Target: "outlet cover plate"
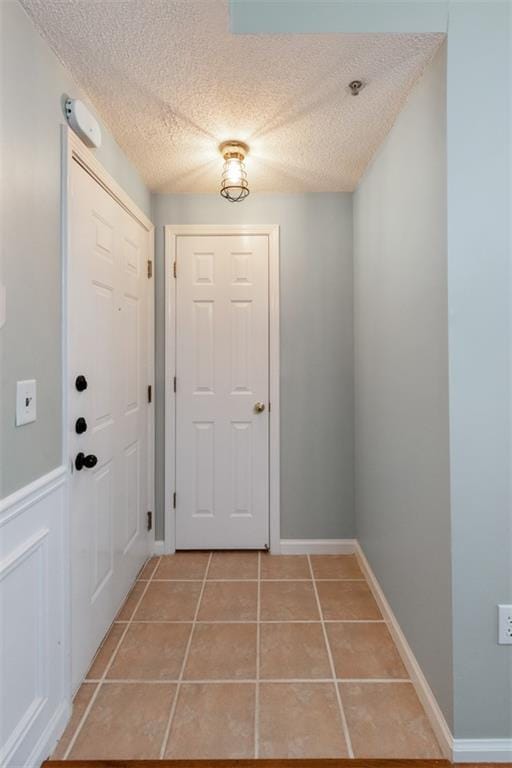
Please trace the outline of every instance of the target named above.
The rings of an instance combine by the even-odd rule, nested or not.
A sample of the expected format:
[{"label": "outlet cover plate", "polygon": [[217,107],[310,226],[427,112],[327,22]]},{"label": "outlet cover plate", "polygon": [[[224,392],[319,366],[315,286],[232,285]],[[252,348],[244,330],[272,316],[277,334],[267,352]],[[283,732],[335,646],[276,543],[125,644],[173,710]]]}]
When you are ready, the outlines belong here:
[{"label": "outlet cover plate", "polygon": [[498,644],[512,644],[512,605],[502,605],[498,605]]}]

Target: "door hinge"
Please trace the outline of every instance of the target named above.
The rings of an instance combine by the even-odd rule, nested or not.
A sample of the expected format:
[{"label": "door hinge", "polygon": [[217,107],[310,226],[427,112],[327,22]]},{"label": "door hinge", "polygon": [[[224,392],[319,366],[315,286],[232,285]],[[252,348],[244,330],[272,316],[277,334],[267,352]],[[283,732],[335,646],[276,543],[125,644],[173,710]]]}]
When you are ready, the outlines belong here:
[{"label": "door hinge", "polygon": [[152,385],[148,385],[147,390],[147,401],[148,403],[152,403]]},{"label": "door hinge", "polygon": [[175,279],[177,276],[177,266],[176,259],[173,263],[173,275]]},{"label": "door hinge", "polygon": [[153,264],[152,260],[148,260],[147,263],[147,275],[148,279],[152,278],[153,274]]},{"label": "door hinge", "polygon": [[176,509],[176,491],[174,491],[173,494],[173,509]]},{"label": "door hinge", "polygon": [[173,378],[173,390],[175,394],[177,391],[177,378],[175,375]]},{"label": "door hinge", "polygon": [[150,531],[152,530],[153,526],[153,515],[152,511],[148,511],[147,514],[147,530]]}]

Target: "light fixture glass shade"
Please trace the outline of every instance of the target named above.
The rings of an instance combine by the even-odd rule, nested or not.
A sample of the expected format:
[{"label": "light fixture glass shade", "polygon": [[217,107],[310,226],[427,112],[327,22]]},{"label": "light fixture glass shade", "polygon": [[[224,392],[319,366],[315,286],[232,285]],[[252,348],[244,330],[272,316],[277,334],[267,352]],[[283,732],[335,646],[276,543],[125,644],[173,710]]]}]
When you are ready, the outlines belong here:
[{"label": "light fixture glass shade", "polygon": [[230,141],[220,145],[220,150],[224,158],[223,174],[222,172],[220,193],[223,197],[231,202],[238,202],[246,198],[249,194],[249,189],[244,160],[249,148],[241,142]]}]

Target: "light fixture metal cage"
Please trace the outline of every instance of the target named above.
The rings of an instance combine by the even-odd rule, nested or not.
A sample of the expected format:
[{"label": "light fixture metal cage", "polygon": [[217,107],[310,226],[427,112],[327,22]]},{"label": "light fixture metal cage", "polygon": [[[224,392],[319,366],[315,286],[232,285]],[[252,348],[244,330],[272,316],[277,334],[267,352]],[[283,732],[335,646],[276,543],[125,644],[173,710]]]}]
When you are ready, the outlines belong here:
[{"label": "light fixture metal cage", "polygon": [[[231,202],[239,202],[245,199],[250,193],[245,165],[245,158],[250,148],[243,142],[231,140],[224,142],[220,145],[219,149],[224,158],[224,165],[221,180],[220,195]],[[236,180],[232,178],[232,164],[234,160],[238,165],[238,172]]]}]

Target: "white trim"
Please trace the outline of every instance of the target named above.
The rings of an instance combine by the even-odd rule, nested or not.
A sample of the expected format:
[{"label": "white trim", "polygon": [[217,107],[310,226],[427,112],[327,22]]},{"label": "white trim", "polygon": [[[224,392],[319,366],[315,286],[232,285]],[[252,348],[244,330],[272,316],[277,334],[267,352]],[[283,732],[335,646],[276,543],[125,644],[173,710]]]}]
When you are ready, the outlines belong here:
[{"label": "white trim", "polygon": [[358,541],[355,541],[355,552],[362,570],[366,578],[396,646],[409,675],[418,697],[426,713],[439,744],[444,757],[451,761],[453,738],[451,732],[442,712],[405,636],[402,631],[396,618]]},{"label": "white trim", "polygon": [[[7,768],[19,765],[21,759],[27,768],[37,768],[53,749],[64,729],[71,713],[71,701],[68,672],[69,644],[69,607],[67,603],[67,563],[69,558],[66,520],[67,516],[66,497],[66,467],[61,465],[8,496],[0,500],[0,535],[3,544],[0,568],[0,585],[35,552],[41,552],[41,568],[46,575],[44,586],[47,591],[40,594],[38,603],[42,621],[51,623],[50,647],[44,642],[37,648],[39,671],[39,694],[20,721],[6,743],[0,744],[1,764]],[[5,616],[5,622],[16,621],[16,616]],[[41,632],[47,636],[48,627],[41,626]],[[23,602],[25,596],[21,593],[18,598]]]},{"label": "white trim", "polygon": [[469,762],[473,763],[482,762],[495,762],[512,763],[512,739],[453,739],[453,762]]},{"label": "white trim", "polygon": [[163,540],[156,540],[154,541],[153,550],[153,556],[161,556],[165,554],[166,554],[165,545],[165,541]]},{"label": "white trim", "polygon": [[152,288],[149,292],[148,301],[148,330],[149,336],[148,351],[148,379],[147,384],[152,386],[152,402],[145,404],[148,408],[147,441],[147,509],[152,512],[152,531],[148,533],[150,548],[154,548],[155,542],[156,518],[155,493],[156,489],[155,470],[155,414],[156,392],[155,369],[155,298],[156,288],[155,247],[155,234],[153,224],[147,234],[149,239],[148,257],[152,264]]},{"label": "white trim", "polygon": [[280,545],[280,550],[282,554],[294,555],[299,554],[353,554],[356,550],[356,539],[314,539],[310,540],[304,539],[297,539],[295,540],[281,540]]},{"label": "white trim", "polygon": [[64,558],[63,567],[64,580],[63,587],[63,599],[64,603],[62,632],[65,639],[65,659],[64,690],[69,702],[68,720],[71,716],[72,683],[71,628],[72,605],[71,594],[71,532],[69,475],[70,467],[69,444],[68,364],[69,358],[68,263],[68,257],[70,245],[70,229],[69,225],[70,205],[70,184],[72,141],[76,141],[68,126],[61,125],[61,207],[60,211],[61,249],[60,257],[61,267],[61,367],[62,371],[61,386],[61,442],[62,450],[61,461],[65,473],[64,498],[65,514],[62,534]]},{"label": "white trim", "polygon": [[[8,496],[0,500],[0,526],[13,516],[26,509],[49,494],[56,488],[63,484],[66,471],[66,467],[62,465],[56,468]],[[8,516],[3,517],[4,513]]]},{"label": "white trim", "polygon": [[175,259],[177,237],[185,235],[267,235],[269,240],[269,399],[271,403],[271,411],[269,415],[269,527],[270,549],[273,554],[279,554],[281,545],[280,538],[280,397],[279,374],[280,345],[279,324],[279,225],[262,226],[242,225],[165,225],[164,230],[165,329],[165,486],[164,500],[165,554],[175,552],[175,517],[172,501],[175,485],[175,395],[171,384],[175,374],[176,304],[176,287],[172,275],[172,265]]},{"label": "white trim", "polygon": [[176,236],[169,226],[164,226],[164,293],[165,297],[164,322],[164,406],[165,410],[164,419],[164,554],[171,554],[175,552],[175,511],[173,507],[173,495],[175,487],[175,469],[176,465],[175,456],[175,405],[176,399],[172,384],[175,373],[176,307],[176,282],[173,277],[172,268],[176,246]]},{"label": "white trim", "polygon": [[153,231],[154,227],[152,222],[133,200],[86,147],[68,126],[62,125],[62,132],[64,143],[68,150],[68,159],[75,159],[119,204],[149,232]]},{"label": "white trim", "polygon": [[280,554],[280,404],[280,284],[279,273],[280,267],[279,226],[267,227],[269,242],[269,400],[271,404],[271,411],[269,415],[269,509],[270,513],[269,526],[269,541],[271,553],[275,555]]},{"label": "white trim", "polygon": [[41,764],[45,761],[54,749],[63,733],[72,714],[72,705],[70,701],[64,700],[61,704],[48,724],[34,748],[26,763],[25,768],[40,768]]}]

